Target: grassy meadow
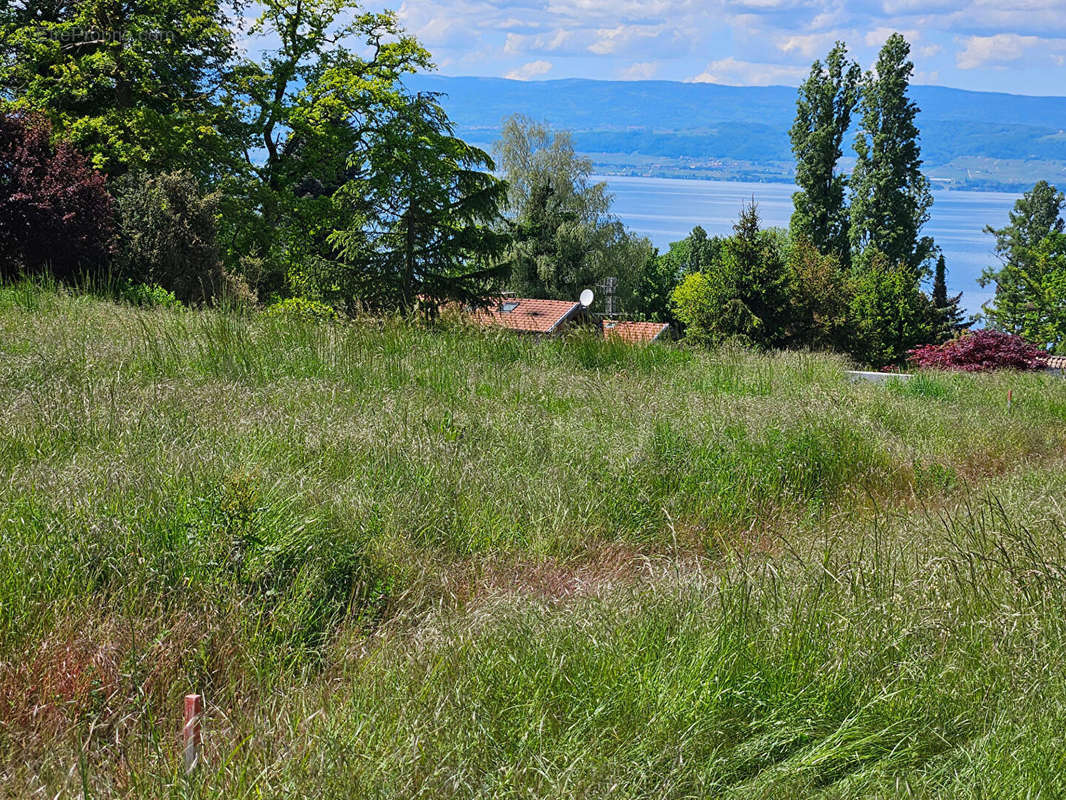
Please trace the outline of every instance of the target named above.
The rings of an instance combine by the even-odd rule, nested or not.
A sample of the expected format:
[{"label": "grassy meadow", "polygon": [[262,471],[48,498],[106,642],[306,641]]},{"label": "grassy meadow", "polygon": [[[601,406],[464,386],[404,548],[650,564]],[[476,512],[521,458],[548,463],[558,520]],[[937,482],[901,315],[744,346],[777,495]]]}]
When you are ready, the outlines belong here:
[{"label": "grassy meadow", "polygon": [[[318,323],[233,313],[134,308],[23,283],[0,288],[0,797],[849,798],[869,797],[1056,798],[1066,794],[1066,381],[1042,374],[932,375],[881,385],[848,383],[839,357],[798,353],[703,352],[675,346],[632,347],[580,337],[546,341],[400,320]],[[192,690],[206,696],[205,762],[193,777],[183,775],[179,742],[181,697]]]}]

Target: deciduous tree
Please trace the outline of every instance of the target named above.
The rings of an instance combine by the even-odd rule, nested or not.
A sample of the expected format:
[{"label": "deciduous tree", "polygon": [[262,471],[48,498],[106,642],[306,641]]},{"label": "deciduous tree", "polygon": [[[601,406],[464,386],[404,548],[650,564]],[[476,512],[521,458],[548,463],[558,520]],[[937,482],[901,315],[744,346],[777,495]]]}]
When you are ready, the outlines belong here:
[{"label": "deciduous tree", "polygon": [[527,296],[576,300],[582,289],[592,287],[611,277],[616,278],[616,311],[647,317],[662,312],[662,298],[647,297],[641,292],[651,282],[657,284],[661,276],[647,273],[654,268],[654,251],[648,239],[631,234],[622,223],[610,214],[610,200],[605,184],[590,181],[591,162],[576,155],[569,133],[554,131],[517,115],[506,122],[496,153],[509,186],[507,211],[515,241],[508,256],[513,268],[508,287]]},{"label": "deciduous tree", "polygon": [[67,142],[51,143],[51,126],[42,115],[0,114],[0,274],[8,275],[24,270],[34,271],[49,270],[60,280],[74,280],[84,273],[101,272],[107,268],[111,253],[114,228],[114,202],[107,190],[104,176],[90,167],[86,159]]},{"label": "deciduous tree", "polygon": [[318,278],[308,273],[332,254],[327,239],[335,229],[351,230],[356,223],[332,197],[351,180],[368,180],[372,167],[366,151],[380,140],[379,131],[405,109],[411,100],[399,82],[403,75],[431,66],[428,52],[402,30],[394,12],[366,13],[349,0],[266,0],[248,35],[261,39],[270,47],[255,60],[245,60],[234,75],[233,86],[244,113],[247,181],[226,189],[231,200],[222,242],[230,262],[252,253],[264,262],[262,293],[283,292],[288,284],[307,285]]},{"label": "deciduous tree", "polygon": [[883,253],[867,250],[857,266],[851,303],[851,316],[854,328],[847,350],[858,360],[878,368],[891,365],[903,365],[908,350],[929,343],[931,336],[930,321],[932,314],[930,299],[915,285],[912,267],[906,264],[891,262]]},{"label": "deciduous tree", "polygon": [[13,0],[0,14],[0,100],[9,108],[41,112],[99,169],[114,177],[130,170],[155,171],[188,169],[204,180],[233,169],[241,140],[239,121],[226,84],[234,63],[233,16],[220,0],[71,0],[64,2]]},{"label": "deciduous tree", "polygon": [[855,141],[857,160],[851,181],[850,236],[853,254],[871,250],[880,253],[892,264],[907,266],[916,285],[929,273],[929,261],[935,250],[933,238],[921,235],[933,201],[928,180],[923,174],[917,119],[919,108],[907,95],[914,64],[909,60],[910,46],[899,33],[890,36],[880,53],[876,66],[863,80],[860,103],[861,129]]},{"label": "deciduous tree", "polygon": [[985,307],[986,316],[992,325],[1005,331],[1018,334],[1043,347],[1066,349],[1066,238],[1062,213],[1066,199],[1054,186],[1042,181],[1019,199],[1010,215],[1010,223],[1001,229],[985,228],[996,238],[996,252],[1001,262],[1000,267],[986,269],[980,278],[983,286],[995,284],[995,296]]},{"label": "deciduous tree", "polygon": [[844,265],[850,264],[849,218],[846,197],[847,177],[837,171],[844,137],[850,127],[852,112],[858,99],[861,71],[857,64],[848,58],[845,44],[839,41],[827,56],[825,63],[815,61],[806,81],[800,86],[795,121],[790,132],[793,151],[796,157],[796,182],[800,189],[793,196],[795,210],[791,220],[791,230],[794,237],[806,239],[821,253],[835,256]]},{"label": "deciduous tree", "polygon": [[222,287],[223,276],[216,238],[216,217],[221,197],[217,192],[205,193],[191,172],[180,171],[153,176],[128,174],[116,183],[120,228],[116,266],[121,276],[133,282],[160,286],[172,292],[183,302],[203,301],[214,297]]}]

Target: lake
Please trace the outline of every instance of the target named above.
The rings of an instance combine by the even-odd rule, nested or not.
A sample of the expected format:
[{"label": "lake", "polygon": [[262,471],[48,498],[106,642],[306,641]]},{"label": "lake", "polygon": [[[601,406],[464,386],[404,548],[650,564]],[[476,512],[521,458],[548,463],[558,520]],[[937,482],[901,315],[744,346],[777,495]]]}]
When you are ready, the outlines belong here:
[{"label": "lake", "polygon": [[[672,242],[684,238],[694,226],[700,225],[711,235],[729,234],[743,203],[755,198],[764,227],[787,227],[792,211],[791,197],[796,187],[785,184],[601,176],[596,179],[606,181],[614,198],[613,210],[632,230],[648,237],[662,251]],[[977,280],[984,268],[996,263],[993,253],[993,237],[982,232],[985,225],[1003,226],[1018,196],[1004,193],[959,191],[935,191],[931,219],[926,229],[943,251],[947,263],[949,292],[963,292],[963,303],[969,312],[976,313],[992,294],[978,285]]]}]

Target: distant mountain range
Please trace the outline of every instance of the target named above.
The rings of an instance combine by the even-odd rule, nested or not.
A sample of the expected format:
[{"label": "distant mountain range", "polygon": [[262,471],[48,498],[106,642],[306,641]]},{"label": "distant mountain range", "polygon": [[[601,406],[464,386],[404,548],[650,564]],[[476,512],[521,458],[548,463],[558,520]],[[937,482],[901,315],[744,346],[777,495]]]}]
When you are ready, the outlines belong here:
[{"label": "distant mountain range", "polygon": [[[443,104],[465,139],[488,148],[498,137],[503,119],[518,112],[573,132],[578,149],[593,159],[597,171],[607,174],[790,182],[794,168],[788,135],[795,109],[796,89],[788,87],[735,87],[711,84],[658,81],[597,81],[591,80],[515,81],[506,79],[418,75],[407,80],[412,89],[444,93]],[[990,190],[1021,191],[1041,179],[1066,184],[1066,97],[1038,97],[976,92],[933,86],[914,86],[910,93],[921,109],[922,149],[928,175],[941,187]]]}]

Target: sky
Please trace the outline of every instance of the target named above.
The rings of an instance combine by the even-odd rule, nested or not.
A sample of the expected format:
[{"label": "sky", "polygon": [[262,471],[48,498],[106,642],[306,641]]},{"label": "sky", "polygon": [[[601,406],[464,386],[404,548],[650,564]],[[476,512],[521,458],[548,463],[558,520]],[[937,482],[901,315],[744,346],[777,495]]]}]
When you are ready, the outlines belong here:
[{"label": "sky", "polygon": [[889,33],[901,31],[911,44],[916,83],[943,85],[966,89],[1042,95],[1066,95],[1066,0],[509,0],[493,3],[480,0],[405,0],[399,4],[370,4],[396,10],[406,28],[432,52],[440,74],[540,80],[574,77],[619,80],[651,79],[712,82],[734,85],[799,85],[814,59],[823,57],[836,40],[844,40],[864,68],[869,66]]}]

